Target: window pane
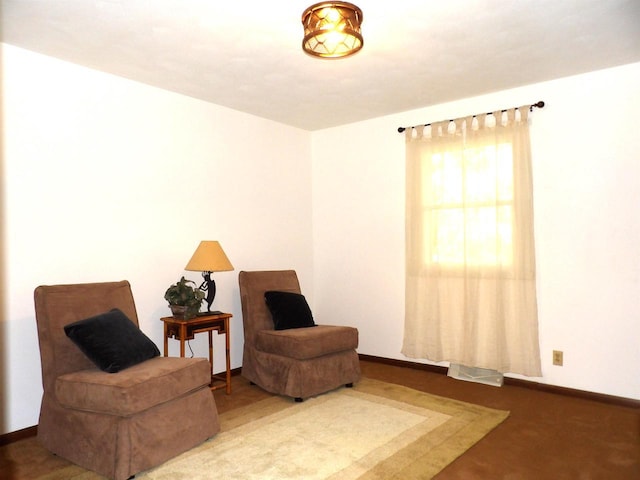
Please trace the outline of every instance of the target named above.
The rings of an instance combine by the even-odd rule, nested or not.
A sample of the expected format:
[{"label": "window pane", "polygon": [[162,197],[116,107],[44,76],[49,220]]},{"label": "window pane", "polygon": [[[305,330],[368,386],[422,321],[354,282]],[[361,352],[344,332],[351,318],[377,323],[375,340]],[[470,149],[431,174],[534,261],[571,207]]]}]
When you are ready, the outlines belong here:
[{"label": "window pane", "polygon": [[513,195],[513,175],[511,149],[510,144],[500,144],[465,150],[465,197],[468,202],[484,203],[499,200],[504,201],[511,200]]},{"label": "window pane", "polygon": [[423,204],[428,205],[458,204],[462,203],[463,193],[463,177],[462,160],[461,155],[446,153],[442,155],[438,154],[434,155],[423,164],[423,184],[427,187],[423,189]]},{"label": "window pane", "polygon": [[459,264],[464,262],[464,213],[463,209],[443,209],[431,211],[430,219],[432,227],[430,235],[425,236],[425,239],[433,248],[431,255],[430,261],[434,263],[447,264]]},{"label": "window pane", "polygon": [[512,251],[511,232],[511,207],[501,207],[495,208],[487,207],[467,209],[467,215],[466,230],[467,234],[466,251],[466,263],[474,265],[489,265],[510,264]]}]

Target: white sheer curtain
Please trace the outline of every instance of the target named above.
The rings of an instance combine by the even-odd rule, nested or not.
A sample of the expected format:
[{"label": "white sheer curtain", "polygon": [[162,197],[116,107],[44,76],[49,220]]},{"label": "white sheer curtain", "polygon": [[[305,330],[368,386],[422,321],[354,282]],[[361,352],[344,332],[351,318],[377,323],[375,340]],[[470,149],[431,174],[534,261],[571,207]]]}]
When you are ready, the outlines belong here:
[{"label": "white sheer curtain", "polygon": [[527,107],[406,129],[406,189],[406,319],[402,353],[408,357],[441,361],[533,376],[541,376],[537,316],[531,166]]}]

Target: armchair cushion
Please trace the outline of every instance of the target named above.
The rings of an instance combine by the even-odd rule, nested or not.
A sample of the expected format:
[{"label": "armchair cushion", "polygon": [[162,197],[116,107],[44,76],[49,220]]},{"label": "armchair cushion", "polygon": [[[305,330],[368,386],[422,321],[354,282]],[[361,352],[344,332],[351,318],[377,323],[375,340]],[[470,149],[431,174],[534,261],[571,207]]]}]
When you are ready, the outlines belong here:
[{"label": "armchair cushion", "polygon": [[265,300],[273,319],[275,330],[283,330],[299,328],[311,327],[315,326],[311,310],[305,298],[302,294],[282,291],[265,291]]},{"label": "armchair cushion", "polygon": [[256,340],[256,348],[264,352],[299,360],[306,360],[334,353],[355,349],[358,345],[358,329],[351,327],[341,326],[318,325],[314,328],[289,329],[281,331],[271,330],[264,330],[257,333]]},{"label": "armchair cushion", "polygon": [[107,312],[63,326],[65,333],[96,366],[105,372],[114,373],[145,361],[161,354],[157,347],[121,310],[115,308]]},{"label": "armchair cushion", "polygon": [[56,395],[63,407],[84,411],[124,417],[128,417],[153,407],[187,395],[210,382],[210,364],[205,358],[188,359],[177,357],[157,357],[115,374],[108,374],[97,369],[83,370],[66,374],[57,378],[55,384]]}]

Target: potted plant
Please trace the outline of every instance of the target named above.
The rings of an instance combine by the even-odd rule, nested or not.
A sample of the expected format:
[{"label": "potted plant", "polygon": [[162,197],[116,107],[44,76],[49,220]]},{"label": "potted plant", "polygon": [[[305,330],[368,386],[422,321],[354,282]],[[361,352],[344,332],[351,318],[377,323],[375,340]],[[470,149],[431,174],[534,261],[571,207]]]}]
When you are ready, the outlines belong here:
[{"label": "potted plant", "polygon": [[186,279],[182,275],[180,281],[170,286],[166,291],[164,297],[168,302],[171,310],[175,318],[186,319],[194,318],[200,310],[201,303],[205,296],[204,292],[195,286],[195,282]]}]

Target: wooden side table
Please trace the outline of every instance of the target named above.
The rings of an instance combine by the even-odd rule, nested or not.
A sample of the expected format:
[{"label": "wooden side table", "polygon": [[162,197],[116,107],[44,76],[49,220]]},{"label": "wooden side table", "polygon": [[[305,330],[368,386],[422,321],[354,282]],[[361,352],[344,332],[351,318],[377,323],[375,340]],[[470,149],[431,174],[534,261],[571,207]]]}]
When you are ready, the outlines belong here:
[{"label": "wooden side table", "polygon": [[[233,314],[225,313],[217,313],[209,315],[201,315],[191,319],[187,320],[178,319],[173,317],[162,317],[161,320],[164,324],[164,357],[168,356],[168,339],[173,338],[180,341],[180,357],[185,357],[185,341],[193,339],[197,333],[208,332],[209,350],[209,361],[211,365],[211,382],[210,387],[212,391],[221,388],[226,388],[226,395],[231,393],[230,341],[229,320]],[[220,334],[225,334],[226,375],[214,375],[213,368],[213,347],[212,332],[216,331]]]}]

